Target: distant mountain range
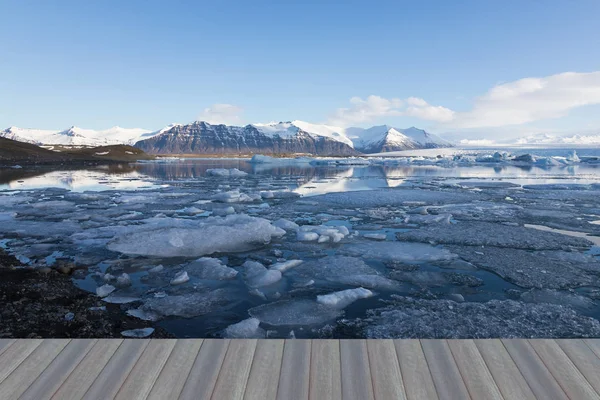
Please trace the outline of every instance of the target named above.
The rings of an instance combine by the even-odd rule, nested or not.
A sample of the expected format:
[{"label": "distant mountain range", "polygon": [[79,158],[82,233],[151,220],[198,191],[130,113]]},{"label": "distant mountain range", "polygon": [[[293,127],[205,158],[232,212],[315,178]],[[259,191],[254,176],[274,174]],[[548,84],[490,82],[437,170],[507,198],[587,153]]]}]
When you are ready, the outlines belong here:
[{"label": "distant mountain range", "polygon": [[451,143],[437,136],[416,128],[400,129],[385,125],[368,128],[345,128],[307,123],[302,121],[279,122],[241,126],[213,125],[200,120],[186,125],[174,124],[156,131],[115,127],[100,131],[82,129],[74,126],[66,130],[58,131],[27,129],[12,127],[0,132],[0,137],[41,145],[99,146],[103,145],[122,144],[133,145],[149,153],[156,154],[210,154],[263,153],[267,154],[300,153],[329,156],[345,156],[424,148],[452,147]]}]

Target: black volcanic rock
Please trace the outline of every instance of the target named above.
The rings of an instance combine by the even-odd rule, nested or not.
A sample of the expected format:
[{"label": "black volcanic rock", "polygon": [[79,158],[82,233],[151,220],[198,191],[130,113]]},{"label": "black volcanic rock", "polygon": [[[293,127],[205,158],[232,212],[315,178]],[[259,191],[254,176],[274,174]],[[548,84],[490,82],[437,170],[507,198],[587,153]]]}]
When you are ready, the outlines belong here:
[{"label": "black volcanic rock", "polygon": [[301,130],[297,132],[295,136],[287,137],[265,135],[252,125],[241,127],[222,125],[214,125],[198,121],[191,124],[176,126],[152,138],[137,142],[135,146],[151,154],[256,154],[275,154],[306,153],[323,156],[346,156],[359,155],[360,153],[344,143],[325,137],[317,136]]}]

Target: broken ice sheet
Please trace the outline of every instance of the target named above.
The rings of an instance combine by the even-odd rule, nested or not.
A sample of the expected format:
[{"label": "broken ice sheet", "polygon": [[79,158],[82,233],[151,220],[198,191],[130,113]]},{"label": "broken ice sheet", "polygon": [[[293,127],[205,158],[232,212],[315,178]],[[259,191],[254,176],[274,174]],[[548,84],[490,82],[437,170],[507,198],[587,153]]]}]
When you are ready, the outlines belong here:
[{"label": "broken ice sheet", "polygon": [[284,300],[266,304],[252,308],[248,311],[251,316],[269,325],[276,326],[296,326],[319,325],[335,319],[342,315],[341,310],[321,304],[313,300],[303,299],[297,300]]},{"label": "broken ice sheet", "polygon": [[449,300],[426,300],[393,295],[394,299],[389,306],[371,311],[371,316],[364,320],[355,322],[362,327],[364,336],[370,338],[454,338],[553,338],[596,337],[600,336],[600,322],[595,319],[580,315],[570,308],[562,305],[548,304],[530,304],[509,300],[493,300],[483,303],[475,303],[471,302],[459,303]]},{"label": "broken ice sheet", "polygon": [[377,259],[387,261],[394,261],[406,263],[415,263],[449,261],[457,257],[446,249],[429,245],[430,244],[394,242],[370,242],[350,245],[345,246],[340,252],[342,254],[373,259]]}]

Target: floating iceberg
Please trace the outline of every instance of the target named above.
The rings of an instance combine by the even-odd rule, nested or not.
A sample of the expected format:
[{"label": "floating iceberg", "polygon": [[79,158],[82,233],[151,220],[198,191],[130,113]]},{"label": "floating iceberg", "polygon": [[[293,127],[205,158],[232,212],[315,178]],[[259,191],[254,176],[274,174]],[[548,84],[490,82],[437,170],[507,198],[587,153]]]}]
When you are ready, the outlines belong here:
[{"label": "floating iceberg", "polygon": [[248,175],[248,173],[238,170],[240,169],[235,168],[229,169],[217,168],[215,169],[207,169],[206,171],[206,175],[208,176],[225,177],[230,177],[235,178],[244,177]]},{"label": "floating iceberg", "polygon": [[262,338],[266,337],[266,331],[259,327],[260,321],[255,318],[249,318],[229,326],[224,330],[224,338]]},{"label": "floating iceberg", "polygon": [[370,298],[375,294],[373,292],[367,289],[360,287],[360,288],[344,290],[325,295],[317,295],[317,302],[321,304],[339,309],[343,309],[352,303],[360,299]]},{"label": "floating iceberg", "polygon": [[107,245],[109,250],[127,254],[163,257],[196,257],[219,252],[243,252],[267,244],[274,238],[284,236],[285,230],[272,226],[268,220],[240,214],[223,217],[210,217],[202,222],[192,222],[167,218],[172,224],[180,227],[164,227],[164,222],[155,228],[151,222],[144,225],[128,227],[125,232]]},{"label": "floating iceberg", "polygon": [[296,326],[319,325],[335,319],[342,315],[341,310],[321,304],[313,300],[302,299],[300,300],[284,300],[266,304],[252,308],[248,311],[251,316],[269,325],[276,326]]},{"label": "floating iceberg", "polygon": [[187,272],[191,275],[201,279],[216,280],[226,280],[233,279],[238,275],[238,271],[223,264],[219,259],[207,257],[203,257],[192,262],[185,267]]},{"label": "floating iceberg", "polygon": [[279,281],[282,277],[281,271],[277,270],[270,270],[265,267],[261,263],[253,261],[247,261],[242,265],[245,269],[245,276],[248,286],[255,288],[267,286]]}]

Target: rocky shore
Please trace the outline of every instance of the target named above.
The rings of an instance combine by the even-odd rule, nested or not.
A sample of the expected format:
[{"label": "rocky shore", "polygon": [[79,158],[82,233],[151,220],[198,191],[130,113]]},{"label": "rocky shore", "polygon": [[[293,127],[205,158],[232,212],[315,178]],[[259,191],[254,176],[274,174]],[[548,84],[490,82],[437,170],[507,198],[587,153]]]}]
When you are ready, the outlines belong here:
[{"label": "rocky shore", "polygon": [[[123,337],[122,331],[148,327],[148,323],[126,315],[118,305],[104,303],[95,295],[78,288],[72,282],[70,276],[73,270],[65,265],[54,269],[46,268],[39,270],[21,268],[18,260],[0,249],[0,338],[113,338]],[[155,326],[151,338],[161,338],[172,337],[165,330]]]}]

